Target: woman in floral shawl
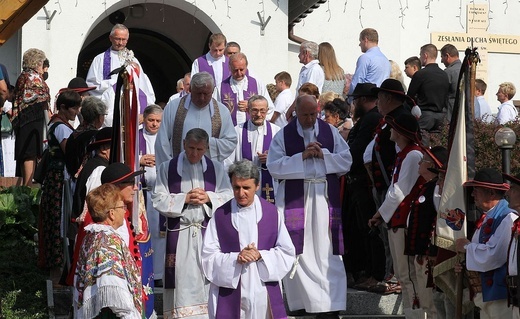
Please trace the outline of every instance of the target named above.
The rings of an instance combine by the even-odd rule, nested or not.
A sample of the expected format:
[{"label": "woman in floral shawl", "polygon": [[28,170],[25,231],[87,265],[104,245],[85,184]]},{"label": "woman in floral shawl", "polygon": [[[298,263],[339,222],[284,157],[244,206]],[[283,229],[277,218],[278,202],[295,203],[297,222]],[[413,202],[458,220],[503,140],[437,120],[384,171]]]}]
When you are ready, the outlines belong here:
[{"label": "woman in floral shawl", "polygon": [[23,68],[22,72],[18,78],[15,86],[13,106],[12,111],[13,115],[13,128],[16,136],[15,145],[15,159],[23,177],[24,185],[31,185],[37,158],[40,158],[43,152],[42,146],[44,138],[43,132],[44,124],[44,111],[48,110],[50,100],[49,89],[43,78],[43,64],[46,59],[45,53],[39,49],[31,48],[26,51],[23,56]]},{"label": "woman in floral shawl", "polygon": [[142,288],[140,272],[125,242],[115,230],[123,225],[126,208],[119,188],[111,184],[104,184],[88,193],[86,200],[88,208],[94,223],[85,227],[86,234],[82,244],[74,280],[74,310],[76,319],[109,318],[142,319]]}]

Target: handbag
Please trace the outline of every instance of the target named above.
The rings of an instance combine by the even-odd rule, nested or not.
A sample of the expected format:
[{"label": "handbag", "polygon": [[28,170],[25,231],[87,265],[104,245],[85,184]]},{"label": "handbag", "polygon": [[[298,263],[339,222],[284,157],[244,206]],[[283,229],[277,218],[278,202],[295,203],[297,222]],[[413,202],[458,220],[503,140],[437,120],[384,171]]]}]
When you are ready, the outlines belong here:
[{"label": "handbag", "polygon": [[35,169],[33,177],[33,180],[40,184],[42,184],[45,178],[48,168],[50,160],[50,153],[49,148],[48,148],[44,150],[44,151],[41,158],[38,162]]},{"label": "handbag", "polygon": [[3,133],[12,133],[13,127],[11,122],[7,114],[8,113],[2,112],[1,116],[0,127],[0,132]]}]

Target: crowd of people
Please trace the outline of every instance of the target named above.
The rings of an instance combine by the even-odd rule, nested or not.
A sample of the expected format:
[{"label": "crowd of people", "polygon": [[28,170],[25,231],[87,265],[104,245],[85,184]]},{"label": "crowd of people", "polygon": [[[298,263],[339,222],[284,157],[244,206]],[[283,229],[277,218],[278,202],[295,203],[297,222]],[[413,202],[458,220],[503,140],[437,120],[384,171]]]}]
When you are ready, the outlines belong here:
[{"label": "crowd of people", "polygon": [[[439,131],[452,117],[461,63],[457,48],[449,44],[439,50],[430,43],[420,48],[419,55],[404,61],[404,74],[412,79],[407,90],[399,64],[388,59],[379,47],[377,30],[366,28],[359,35],[360,56],[353,74],[347,74],[339,65],[331,43],[302,42],[298,57],[303,66],[298,76],[295,96],[291,93],[292,77],[286,70],[276,74],[271,90],[249,70],[247,57],[237,42],[228,42],[222,33],[209,36],[208,53],[194,60],[191,71],[179,80],[170,100],[162,106],[156,105],[152,84],[131,50],[125,48],[130,35],[126,26],[117,23],[109,34],[111,47],[94,58],[86,79],[76,78],[58,92],[54,108],[50,106],[50,93],[44,77],[45,52],[31,48],[23,55],[23,69],[13,89],[0,72],[0,101],[13,122],[14,156],[25,185],[41,178],[42,197],[39,219],[39,266],[48,270],[54,286],[73,285],[75,318],[155,318],[154,295],[157,286],[164,288],[163,318],[287,318],[282,288],[290,315],[312,314],[319,318],[337,318],[347,305],[347,287],[382,294],[401,293],[405,318],[454,318],[455,304],[434,282],[433,273],[438,249],[432,241],[449,155],[445,146],[428,147],[428,135]],[[453,248],[465,256],[466,264],[457,264],[455,271],[474,271],[481,277],[471,296],[482,318],[519,318],[517,243],[520,176],[503,175],[492,168],[483,168],[466,184],[482,214],[472,239],[458,239]],[[133,167],[114,161],[112,139],[121,119],[113,102],[118,100],[116,69],[123,67],[133,74],[132,99],[137,101],[139,130],[136,134],[138,165]],[[476,80],[475,117],[502,125],[517,118],[518,112],[511,100],[516,93],[513,83],[501,83],[496,96],[501,105],[495,118],[484,98],[486,82]],[[42,156],[48,160],[42,176],[39,170]],[[436,64],[439,51],[445,71]]]}]

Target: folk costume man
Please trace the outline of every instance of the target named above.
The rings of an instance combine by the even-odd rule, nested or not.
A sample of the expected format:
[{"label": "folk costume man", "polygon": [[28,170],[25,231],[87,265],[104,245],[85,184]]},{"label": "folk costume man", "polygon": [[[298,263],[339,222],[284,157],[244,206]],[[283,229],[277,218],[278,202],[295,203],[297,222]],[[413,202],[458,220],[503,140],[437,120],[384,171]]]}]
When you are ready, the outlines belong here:
[{"label": "folk costume man", "polygon": [[224,105],[211,98],[215,85],[212,76],[206,72],[201,72],[193,75],[190,87],[192,92],[183,98],[174,100],[167,104],[164,111],[161,126],[157,135],[155,146],[156,166],[170,160],[175,156],[179,155],[183,148],[183,140],[187,132],[193,128],[203,128],[209,135],[209,146],[206,150],[206,155],[210,158],[222,162],[231,154],[236,147],[237,142],[237,138],[229,111]]},{"label": "folk costume man", "polygon": [[269,96],[266,86],[259,80],[249,75],[248,70],[248,61],[246,55],[240,52],[232,55],[229,59],[229,68],[231,75],[222,81],[220,93],[218,97],[220,102],[227,106],[230,111],[234,126],[235,125],[243,123],[249,119],[249,114],[247,110],[247,100],[254,95],[260,95],[266,98],[267,103],[268,101],[268,118],[270,118],[274,109],[274,105]]},{"label": "folk costume man", "polygon": [[231,319],[248,318],[287,318],[281,292],[280,281],[289,272],[294,261],[295,250],[283,220],[283,215],[279,214],[276,207],[255,194],[260,187],[260,177],[257,166],[249,160],[236,161],[230,168],[229,173],[232,183],[234,198],[219,208],[209,223],[202,250],[202,263],[204,272],[210,283],[209,312],[210,318],[227,318]]},{"label": "folk costume man", "polygon": [[[376,226],[382,222],[387,223],[389,244],[395,275],[400,282],[403,295],[403,308],[406,318],[412,318],[418,314],[423,316],[421,309],[417,309],[419,305],[416,290],[417,282],[413,260],[404,255],[405,247],[405,230],[412,200],[416,198],[424,179],[419,175],[418,168],[423,155],[419,145],[421,138],[419,125],[415,117],[410,114],[402,114],[395,118],[386,115],[385,121],[391,128],[390,140],[394,141],[399,151],[396,157],[392,176],[392,180],[384,201],[372,218],[368,222],[369,227]],[[384,99],[384,95],[380,100]]]},{"label": "folk costume man", "polygon": [[[509,248],[508,265],[508,275],[507,279],[508,291],[508,306],[513,308],[513,319],[520,319],[520,305],[519,301],[520,293],[520,283],[519,278],[520,268],[518,256],[520,246],[518,244],[518,237],[520,234],[520,219],[516,219],[513,228],[512,236]],[[514,176],[507,174],[503,174],[503,177],[511,182],[510,187],[507,193],[509,200],[509,207],[517,211],[520,211],[520,173]]]},{"label": "folk costume man", "polygon": [[[232,198],[231,186],[221,163],[204,156],[209,144],[208,134],[203,129],[195,128],[188,131],[184,140],[184,151],[173,159],[159,165],[155,187],[152,196],[154,208],[167,218],[167,237],[165,267],[163,279],[164,289],[164,300],[163,307],[164,318],[208,318],[208,312],[207,306],[209,286],[203,274],[200,262],[200,257],[204,231],[208,221],[213,215],[216,209]],[[182,260],[176,264],[176,257],[181,255]]]},{"label": "folk costume man", "polygon": [[86,82],[90,86],[94,86],[97,88],[90,92],[91,95],[100,98],[106,90],[114,90],[115,83],[116,85],[118,74],[109,75],[112,71],[124,65],[124,63],[131,60],[137,70],[134,75],[138,77],[137,86],[140,90],[138,100],[143,110],[147,105],[155,103],[155,94],[149,79],[142,69],[141,65],[131,50],[127,50],[126,46],[129,39],[129,31],[127,27],[122,24],[116,24],[112,29],[109,36],[110,41],[112,45],[105,52],[101,53],[94,58],[87,74]]},{"label": "folk costume man", "polygon": [[228,59],[224,54],[227,43],[226,37],[221,33],[211,34],[208,42],[209,52],[204,55],[199,57],[193,61],[191,71],[191,77],[200,72],[207,72],[212,76],[217,90],[216,94],[218,95],[220,91],[220,85],[222,81],[230,76],[230,71],[228,67]]},{"label": "folk costume man", "polygon": [[481,319],[492,318],[512,318],[512,308],[507,307],[507,289],[506,285],[508,250],[511,237],[511,229],[518,216],[516,211],[508,207],[508,203],[504,197],[505,193],[510,188],[509,184],[504,183],[501,173],[491,168],[483,168],[476,173],[474,179],[463,184],[464,187],[472,187],[472,194],[477,208],[484,212],[476,224],[476,230],[470,242],[467,238],[460,238],[455,241],[457,252],[465,253],[466,261],[466,268],[471,271],[479,272],[481,283],[481,292],[477,292],[473,299],[475,306],[480,307],[480,315]]},{"label": "folk costume man", "polygon": [[[396,156],[396,148],[395,143],[390,138],[390,126],[386,123],[384,118],[381,118],[375,130],[375,135],[373,140],[367,147],[363,156],[364,161],[373,183],[373,188],[374,200],[378,208],[386,198],[386,194],[391,183],[391,178]],[[394,118],[404,113],[409,114],[403,105],[406,98],[403,86],[400,81],[393,79],[388,79],[383,82],[379,88],[374,88],[374,93],[378,98],[377,106],[379,112],[383,117],[388,115]],[[380,283],[373,292],[386,293],[391,293],[402,290],[400,286],[395,279],[393,272],[393,264],[388,241],[388,231],[385,225],[381,223],[378,228],[380,232],[380,236],[383,241],[385,252],[385,281]]]},{"label": "folk costume man", "polygon": [[267,155],[272,139],[281,128],[267,121],[266,118],[268,110],[268,102],[263,96],[255,95],[248,100],[248,113],[250,118],[247,122],[237,125],[235,128],[237,134],[238,142],[236,150],[224,161],[224,165],[227,169],[236,161],[247,159],[253,162],[260,171],[260,186],[257,191],[257,195],[274,204],[275,192],[274,181],[266,167]]},{"label": "folk costume man", "polygon": [[296,250],[297,258],[290,276],[283,279],[290,311],[304,309],[308,312],[315,313],[332,318],[338,318],[337,312],[346,308],[346,273],[340,256],[343,252],[343,243],[341,221],[341,205],[339,197],[339,177],[349,171],[352,161],[351,155],[347,144],[336,128],[317,118],[317,102],[313,96],[304,95],[296,98],[296,110],[297,120],[292,121],[275,136],[268,153],[267,166],[272,176],[281,181],[276,195],[276,203],[279,210],[284,212],[286,225]]},{"label": "folk costume man", "polygon": [[426,318],[437,318],[437,312],[433,300],[433,277],[432,270],[433,264],[430,265],[430,257],[435,257],[437,254],[437,249],[432,243],[432,235],[437,215],[437,211],[434,201],[434,197],[438,182],[439,169],[445,168],[448,158],[448,153],[447,149],[441,146],[436,146],[431,149],[423,147],[423,158],[419,163],[418,171],[421,176],[426,182],[422,185],[416,197],[412,200],[410,213],[408,218],[405,250],[404,254],[412,257],[416,272],[417,284],[416,289],[420,302],[420,306],[426,313]]}]

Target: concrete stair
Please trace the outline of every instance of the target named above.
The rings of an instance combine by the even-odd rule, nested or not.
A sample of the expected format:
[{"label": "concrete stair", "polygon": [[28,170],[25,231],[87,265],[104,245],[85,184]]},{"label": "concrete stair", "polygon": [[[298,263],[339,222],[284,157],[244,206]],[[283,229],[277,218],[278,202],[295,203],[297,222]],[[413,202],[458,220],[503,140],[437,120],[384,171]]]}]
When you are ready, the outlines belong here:
[{"label": "concrete stair", "polygon": [[[340,318],[387,319],[391,319],[404,318],[401,299],[401,294],[382,295],[348,288],[347,294],[347,309],[340,314]],[[69,308],[72,301],[71,290],[67,289],[54,290],[54,304],[53,311],[55,318],[64,319],[68,318]],[[162,318],[163,301],[162,296],[162,288],[156,288],[155,299],[155,309],[160,318]],[[311,315],[303,316],[289,316],[290,319],[310,319],[316,317]]]}]

